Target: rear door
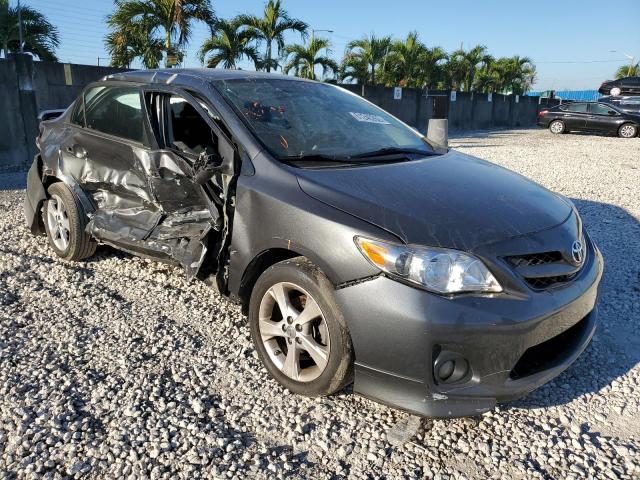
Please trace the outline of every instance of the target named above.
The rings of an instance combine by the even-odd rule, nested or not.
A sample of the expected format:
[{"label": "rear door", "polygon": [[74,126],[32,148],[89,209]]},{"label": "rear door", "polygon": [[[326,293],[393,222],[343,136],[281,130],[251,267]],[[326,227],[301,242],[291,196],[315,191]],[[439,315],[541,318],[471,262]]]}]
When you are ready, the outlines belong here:
[{"label": "rear door", "polygon": [[138,244],[143,241],[151,229],[159,221],[160,213],[153,203],[153,197],[144,166],[140,160],[147,150],[147,140],[143,122],[142,102],[139,84],[105,82],[88,87],[84,92],[73,114],[71,132],[60,146],[61,170],[72,179],[92,199],[94,211],[90,212],[91,219],[87,228],[96,237],[108,243]]},{"label": "rear door", "polygon": [[588,114],[587,103],[571,103],[559,108],[562,111],[561,118],[565,124],[567,130],[582,130],[586,129],[586,122]]},{"label": "rear door", "polygon": [[587,124],[588,129],[594,131],[610,133],[617,133],[618,125],[620,114],[608,105],[600,103],[591,103],[589,106],[589,114]]}]

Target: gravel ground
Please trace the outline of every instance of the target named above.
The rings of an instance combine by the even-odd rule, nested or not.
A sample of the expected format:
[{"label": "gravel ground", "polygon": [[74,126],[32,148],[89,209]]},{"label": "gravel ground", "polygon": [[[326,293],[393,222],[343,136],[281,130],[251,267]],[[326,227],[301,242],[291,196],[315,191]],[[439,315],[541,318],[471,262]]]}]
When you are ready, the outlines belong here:
[{"label": "gravel ground", "polygon": [[607,261],[600,302],[600,326],[591,346],[572,368],[526,398],[473,419],[423,421],[411,440],[401,445],[389,441],[402,436],[402,423],[416,418],[356,396],[348,389],[328,399],[308,399],[289,394],[268,377],[253,351],[246,322],[239,309],[212,293],[205,285],[186,281],[179,270],[102,247],[87,263],[68,263],[55,258],[45,239],[29,236],[22,223],[23,175],[0,175],[0,478],[246,478],[470,478],[640,478],[640,260],[640,141],[581,135],[552,136],[548,131],[523,130],[482,133],[454,138],[454,147],[513,169],[574,200]]}]

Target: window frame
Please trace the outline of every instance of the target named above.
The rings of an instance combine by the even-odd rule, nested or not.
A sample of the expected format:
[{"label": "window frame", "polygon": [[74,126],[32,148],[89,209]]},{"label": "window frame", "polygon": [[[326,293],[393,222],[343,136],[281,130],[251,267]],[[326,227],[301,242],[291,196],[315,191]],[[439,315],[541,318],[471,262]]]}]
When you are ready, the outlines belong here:
[{"label": "window frame", "polygon": [[[168,106],[169,98],[173,95],[181,97],[195,109],[219,139],[223,139],[238,151],[238,145],[232,132],[217,108],[204,98],[200,92],[195,92],[188,88],[158,84],[144,84],[140,87],[143,101],[143,108],[147,113],[147,120],[151,129],[149,134],[157,141],[157,149],[170,151],[189,160],[196,160],[199,156],[174,148],[169,142],[169,110]],[[152,118],[157,113],[150,110],[146,95],[155,95],[162,96],[159,124],[154,129]],[[211,118],[200,104],[201,101],[214,114],[215,118]]]},{"label": "window frame", "polygon": [[[571,114],[588,114],[589,112],[589,104],[586,102],[570,102],[572,103],[567,103],[565,108],[560,108],[565,112]],[[577,111],[569,110],[572,106],[576,106],[579,105],[584,105],[586,110],[582,111]]]},{"label": "window frame", "polygon": [[[76,100],[76,104],[67,125],[82,129],[83,133],[87,133],[109,140],[119,141],[135,147],[149,149],[150,147],[150,136],[146,118],[148,115],[144,101],[143,92],[144,83],[137,82],[108,80],[104,81],[93,82],[87,85]],[[95,129],[90,128],[86,126],[86,111],[85,98],[86,92],[93,88],[101,86],[106,88],[115,87],[128,87],[136,89],[141,102],[142,120],[142,142]],[[81,107],[83,110],[83,125],[73,120]]]}]

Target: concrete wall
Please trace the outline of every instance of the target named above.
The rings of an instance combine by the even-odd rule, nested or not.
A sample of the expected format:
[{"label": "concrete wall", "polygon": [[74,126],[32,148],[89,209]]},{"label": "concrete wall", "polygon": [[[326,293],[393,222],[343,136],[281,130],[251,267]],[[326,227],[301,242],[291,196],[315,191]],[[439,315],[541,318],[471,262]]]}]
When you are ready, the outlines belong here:
[{"label": "concrete wall", "polygon": [[471,92],[457,92],[455,101],[451,101],[451,91],[426,91],[419,89],[402,89],[402,98],[398,100],[394,99],[394,89],[390,87],[353,85],[343,84],[341,87],[364,97],[424,133],[427,127],[428,120],[435,117],[435,96],[446,98],[446,116],[449,120],[449,128],[453,130],[479,130],[495,128],[526,127],[535,126],[539,107],[539,97],[529,97],[519,96],[516,102],[516,96],[510,95],[492,94],[490,100],[488,94]]},{"label": "concrete wall", "polygon": [[19,112],[21,113],[20,100],[18,96],[18,87],[16,71],[14,62],[6,59],[0,59],[0,170],[10,168],[20,167],[24,164],[24,160],[28,155],[23,120]]},{"label": "concrete wall", "polygon": [[101,67],[49,62],[34,62],[30,55],[9,55],[8,59],[0,59],[0,171],[23,169],[30,163],[36,151],[34,140],[38,132],[37,115],[42,110],[67,108],[87,84],[109,74],[124,70],[107,67]]}]

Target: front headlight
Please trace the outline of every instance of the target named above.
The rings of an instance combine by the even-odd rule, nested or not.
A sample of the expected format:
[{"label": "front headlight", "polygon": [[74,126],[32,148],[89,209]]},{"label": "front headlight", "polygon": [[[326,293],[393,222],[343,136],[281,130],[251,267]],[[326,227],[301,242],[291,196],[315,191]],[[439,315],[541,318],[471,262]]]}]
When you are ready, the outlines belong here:
[{"label": "front headlight", "polygon": [[390,275],[398,277],[421,286],[429,290],[442,294],[466,292],[499,292],[503,289],[498,282],[482,261],[469,254],[455,250],[430,247],[417,247],[393,244],[361,237],[355,237],[355,241],[362,254],[374,265]]}]

